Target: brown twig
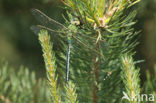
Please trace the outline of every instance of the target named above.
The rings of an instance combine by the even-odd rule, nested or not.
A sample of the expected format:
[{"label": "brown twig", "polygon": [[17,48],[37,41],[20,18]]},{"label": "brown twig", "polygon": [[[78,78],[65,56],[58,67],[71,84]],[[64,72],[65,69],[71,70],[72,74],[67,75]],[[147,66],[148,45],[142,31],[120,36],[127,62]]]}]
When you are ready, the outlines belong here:
[{"label": "brown twig", "polygon": [[[98,82],[99,78],[99,56],[97,55],[95,55],[92,60],[93,64],[93,67],[91,72],[92,84],[92,103],[98,103],[98,85],[97,87],[99,80]],[[99,51],[99,43],[97,43],[95,47],[97,51],[98,49]]]}]

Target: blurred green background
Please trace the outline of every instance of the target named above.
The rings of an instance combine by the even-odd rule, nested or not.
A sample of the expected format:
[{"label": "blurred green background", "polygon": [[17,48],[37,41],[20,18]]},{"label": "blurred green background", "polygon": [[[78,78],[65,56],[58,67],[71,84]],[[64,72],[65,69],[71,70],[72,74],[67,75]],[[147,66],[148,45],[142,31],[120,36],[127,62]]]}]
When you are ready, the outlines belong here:
[{"label": "blurred green background", "polygon": [[[44,66],[41,49],[40,45],[39,45],[37,36],[30,30],[30,26],[39,23],[31,14],[30,12],[31,8],[35,8],[39,9],[45,13],[52,18],[60,22],[64,22],[63,21],[62,13],[66,12],[60,7],[64,6],[62,5],[60,0],[0,0],[0,59],[5,58],[11,65],[15,67],[20,67],[18,66],[23,65],[27,67],[31,70],[36,71],[38,76],[44,76],[45,74]],[[137,53],[136,54],[136,59],[142,59],[146,61],[140,65],[143,73],[147,69],[153,70],[154,64],[156,64],[156,5],[156,0],[143,0],[134,7],[138,10],[137,18],[136,16],[137,22],[136,26],[135,24],[135,29],[137,30],[141,30],[139,41],[140,43],[136,48]]]}]

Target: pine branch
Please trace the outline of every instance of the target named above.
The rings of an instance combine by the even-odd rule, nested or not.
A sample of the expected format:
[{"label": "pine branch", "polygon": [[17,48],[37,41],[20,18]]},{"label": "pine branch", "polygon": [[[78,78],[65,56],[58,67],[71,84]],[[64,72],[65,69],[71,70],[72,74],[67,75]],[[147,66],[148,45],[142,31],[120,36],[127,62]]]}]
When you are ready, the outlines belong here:
[{"label": "pine branch", "polygon": [[[136,14],[135,10],[130,13],[126,15],[125,15],[129,8],[131,6],[138,2],[138,0],[63,0],[63,1],[69,8],[71,10],[69,14],[71,18],[69,20],[69,24],[71,24],[70,22],[76,18],[78,18],[75,20],[80,22],[80,25],[76,26],[78,29],[77,31],[86,36],[86,37],[80,35],[76,36],[85,44],[92,49],[87,51],[85,46],[84,46],[78,43],[71,44],[75,46],[75,47],[72,54],[71,61],[71,67],[75,68],[72,70],[74,75],[73,78],[78,85],[79,83],[84,81],[78,81],[77,78],[80,77],[85,77],[86,72],[88,85],[87,84],[86,91],[89,89],[93,90],[89,92],[92,95],[87,97],[83,96],[82,102],[85,102],[84,98],[88,100],[87,102],[91,102],[96,103],[100,101],[105,102],[111,102],[107,99],[103,100],[101,99],[101,95],[106,98],[108,98],[109,94],[114,93],[116,93],[116,99],[110,101],[113,102],[113,103],[118,101],[120,97],[121,93],[117,91],[122,91],[122,88],[112,87],[106,85],[110,85],[112,86],[117,84],[119,87],[121,79],[120,76],[117,76],[120,71],[120,56],[124,53],[128,53],[133,51],[134,47],[138,44],[137,41],[132,41],[136,36],[139,32],[134,32],[134,30],[131,26],[135,24],[134,19]],[[109,72],[113,74],[111,77],[110,75],[111,81],[103,81],[105,74],[109,73]],[[79,90],[83,93],[83,89],[80,88]],[[90,76],[89,74],[88,76],[87,72],[91,72]],[[114,91],[110,88],[115,88],[115,91]],[[97,48],[97,44],[99,44],[99,48]],[[94,38],[90,41],[89,38]],[[102,87],[103,90],[99,91]],[[110,89],[111,90],[107,91],[109,87]],[[96,49],[96,52],[92,51]],[[78,73],[78,71],[81,67],[81,69]],[[82,66],[77,66],[78,64]],[[118,73],[112,73],[114,72],[112,71],[116,72]],[[89,86],[92,85],[91,87]]]},{"label": "pine branch", "polygon": [[75,91],[75,86],[70,80],[66,86],[66,103],[78,103],[77,98],[76,89]]},{"label": "pine branch", "polygon": [[49,92],[49,88],[47,88],[47,85],[45,79],[38,78],[38,80],[36,77],[34,72],[30,72],[28,68],[21,67],[17,69],[9,66],[7,62],[3,61],[1,63],[1,59],[0,61],[0,103],[53,103],[50,97],[51,97]]},{"label": "pine branch", "polygon": [[76,13],[80,16],[81,14],[81,19],[82,21],[86,21],[88,22],[95,27],[107,27],[107,25],[110,21],[112,18],[112,16],[116,16],[125,9],[130,7],[134,5],[140,1],[141,0],[83,0],[79,1],[75,0],[62,0],[64,4],[68,6],[68,7],[73,10],[72,11]]},{"label": "pine branch", "polygon": [[[60,99],[62,93],[60,92],[59,91],[57,85],[57,80],[55,70],[56,72],[55,57],[55,56],[53,52],[52,51],[52,45],[50,41],[50,36],[49,36],[47,31],[44,30],[40,32],[39,37],[40,42],[42,47],[44,60],[45,62],[47,72],[47,76],[49,81],[49,83],[51,87],[51,92],[53,99],[54,103],[62,103],[61,101],[61,97]],[[77,100],[77,96],[75,92],[75,85],[73,84],[69,81],[69,82],[70,83],[65,86],[66,90],[66,96],[65,100],[66,98],[66,103],[78,103]]]},{"label": "pine branch", "polygon": [[47,72],[47,76],[49,81],[49,83],[51,87],[51,91],[54,103],[61,103],[59,92],[57,86],[57,82],[56,84],[57,79],[55,73],[56,69],[55,62],[55,57],[53,52],[52,51],[52,45],[50,41],[50,36],[49,36],[47,31],[44,30],[40,32],[39,35],[39,40],[41,44],[43,52],[43,55],[44,59]]},{"label": "pine branch", "polygon": [[125,55],[123,56],[122,57],[122,68],[121,68],[122,70],[121,77],[125,85],[127,95],[129,96],[129,103],[139,103],[137,96],[140,95],[140,77],[139,79],[140,74],[139,71],[140,71],[139,69],[135,69],[135,64],[132,58],[132,56]]},{"label": "pine branch", "polygon": [[[68,6],[68,10],[71,10],[67,14],[69,19],[66,19],[67,31],[63,29],[63,32],[67,33],[68,32],[72,32],[72,41],[71,45],[72,45],[70,58],[70,80],[73,80],[79,88],[78,89],[79,93],[78,98],[80,102],[85,103],[89,102],[95,103],[102,102],[109,102],[114,103],[119,101],[122,89],[122,85],[120,75],[117,74],[120,72],[120,57],[122,54],[132,52],[134,48],[137,44],[137,41],[132,41],[137,34],[131,26],[135,24],[134,19],[136,14],[135,10],[130,13],[125,13],[130,9],[129,4],[131,6],[139,0],[62,0],[64,4]],[[75,89],[70,89],[70,85],[66,87],[68,96],[68,102],[74,102],[76,96],[74,93],[70,93]],[[43,55],[45,56],[45,61],[46,65],[55,65],[49,63],[54,62],[54,59],[49,59],[54,57],[52,56]],[[57,61],[57,65],[64,65],[66,60],[61,57]],[[64,38],[60,39],[58,43],[63,42],[64,47],[68,47],[67,46],[66,40]],[[46,66],[48,72],[49,72],[49,68],[53,68],[52,73],[56,74],[55,72],[56,67],[49,66],[49,67]],[[54,78],[57,76],[50,75],[51,71],[48,76]],[[64,53],[67,51],[63,48],[61,52]],[[59,57],[59,53],[57,52],[55,57]],[[113,94],[113,100],[110,94],[114,93]],[[43,52],[49,52],[50,51],[43,50]],[[52,82],[56,82],[55,78]],[[131,83],[131,89],[133,86]],[[49,79],[50,83],[52,81]],[[108,78],[106,77],[108,74]],[[64,62],[59,61],[61,60]]]}]

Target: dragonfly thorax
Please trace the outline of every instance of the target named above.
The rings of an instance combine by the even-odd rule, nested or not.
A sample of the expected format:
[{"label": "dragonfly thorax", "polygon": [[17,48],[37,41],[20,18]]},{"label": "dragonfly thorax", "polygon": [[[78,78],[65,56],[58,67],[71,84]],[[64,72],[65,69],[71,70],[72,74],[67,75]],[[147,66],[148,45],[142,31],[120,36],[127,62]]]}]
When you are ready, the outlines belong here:
[{"label": "dragonfly thorax", "polygon": [[76,25],[70,24],[68,27],[71,33],[76,33],[77,32],[77,28]]}]

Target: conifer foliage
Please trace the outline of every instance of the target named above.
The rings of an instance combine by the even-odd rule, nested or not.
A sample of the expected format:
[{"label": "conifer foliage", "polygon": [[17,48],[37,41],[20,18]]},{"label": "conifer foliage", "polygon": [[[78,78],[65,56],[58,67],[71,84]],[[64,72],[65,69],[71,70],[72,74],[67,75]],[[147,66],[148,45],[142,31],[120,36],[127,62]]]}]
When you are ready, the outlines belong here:
[{"label": "conifer foliage", "polygon": [[139,69],[136,69],[135,67],[135,63],[132,58],[132,56],[130,56],[124,55],[122,58],[122,66],[123,64],[122,68],[121,77],[124,83],[126,90],[127,95],[128,93],[129,101],[131,101],[131,103],[139,103],[138,99],[137,101],[136,98],[137,100],[136,96],[140,94],[140,80]]},{"label": "conifer foliage", "polygon": [[[62,103],[61,97],[61,93],[62,94],[57,85],[57,77],[55,72],[57,67],[56,68],[55,61],[55,56],[53,52],[52,51],[52,43],[50,41],[50,35],[49,37],[48,32],[43,30],[43,31],[40,32],[39,37],[40,42],[42,47],[44,60],[45,62],[45,66],[47,71],[47,75],[50,86],[51,92],[53,98],[53,102],[56,103]],[[75,93],[74,87],[75,86],[71,83],[67,84],[64,84],[67,86],[63,86],[66,88],[66,94],[64,95],[67,95],[65,99],[66,102],[64,103],[76,103],[76,97],[77,97]]]},{"label": "conifer foliage", "polygon": [[19,70],[16,69],[9,66],[7,62],[1,61],[0,64],[0,103],[52,103],[52,100],[50,94],[48,86],[47,88],[47,84],[45,80],[46,79],[37,79],[35,73],[28,70],[28,68],[20,67]]},{"label": "conifer foliage", "polygon": [[[124,100],[122,99],[123,95],[123,91],[129,98],[133,98],[136,95],[141,93],[140,77],[140,70],[135,67],[136,62],[133,60],[132,55],[135,56],[134,48],[138,43],[136,38],[139,32],[136,31],[132,28],[135,23],[136,10],[134,10],[132,6],[136,4],[140,0],[61,0],[65,4],[65,8],[67,12],[67,16],[64,17],[66,23],[62,24],[48,17],[47,15],[36,9],[33,9],[32,12],[36,19],[39,20],[42,25],[32,26],[31,28],[38,36],[39,41],[41,45],[44,59],[47,76],[48,88],[47,88],[44,80],[38,80],[38,83],[33,73],[30,72],[26,69],[21,69],[17,75],[9,73],[7,65],[2,66],[0,70],[0,102],[5,103],[139,103],[138,101]],[[155,79],[151,81],[151,78],[147,72],[148,81],[144,84],[145,91],[151,90],[151,92],[154,88]],[[55,27],[51,29],[50,25],[54,22]],[[145,88],[148,85],[149,88]]]},{"label": "conifer foliage", "polygon": [[[133,48],[138,44],[136,39],[134,38],[139,33],[134,31],[132,27],[135,23],[134,19],[137,12],[130,7],[140,0],[61,0],[66,6],[68,17],[64,19],[66,21],[64,25],[57,22],[52,19],[48,18],[47,21],[52,22],[61,26],[62,26],[62,30],[60,27],[57,32],[48,26],[50,25],[46,25],[39,19],[46,20],[43,18],[48,16],[37,10],[33,10],[34,14],[42,14],[41,18],[36,16],[36,17],[44,26],[36,26],[32,27],[32,30],[39,30],[43,29],[48,30],[39,33],[39,38],[43,51],[43,55],[48,75],[48,78],[51,85],[52,90],[51,92],[55,102],[61,102],[61,97],[67,97],[65,96],[61,96],[62,87],[60,87],[59,80],[63,80],[60,78],[65,77],[64,73],[60,74],[60,70],[65,72],[65,69],[69,69],[69,81],[74,83],[77,88],[76,90],[77,96],[75,93],[74,88],[70,89],[71,85],[67,83],[67,86],[64,87],[68,89],[66,93],[63,93],[64,95],[68,95],[69,101],[73,103],[76,102],[76,98],[81,103],[110,103],[121,102],[122,94],[123,89],[124,91],[124,85],[121,80],[130,80],[125,76],[125,79],[120,78],[124,77],[123,72],[120,77],[121,70],[125,73],[124,69],[119,69],[123,66],[120,59],[123,54],[127,54],[134,53]],[[59,47],[62,52],[61,54],[56,52],[51,50],[50,38],[47,34],[47,31],[48,31],[52,38],[57,40],[62,46]],[[59,69],[56,69],[55,65],[55,61],[54,52],[55,52],[56,56],[56,63]],[[136,82],[136,87],[139,88],[139,82]],[[132,83],[132,79],[127,83]],[[139,93],[139,89],[134,92]],[[139,75],[139,72],[134,72],[138,75]],[[65,58],[66,56],[70,56],[70,62],[69,57]],[[70,91],[74,91],[73,93],[69,93]],[[56,97],[60,99],[56,101]],[[42,36],[41,34],[45,34],[47,35]],[[55,40],[54,42],[54,48],[55,46]],[[68,48],[70,44],[70,49]],[[138,76],[136,78],[140,79]],[[68,67],[64,65],[68,65]],[[57,72],[54,71],[57,70]],[[62,81],[60,82],[66,82]]]}]

